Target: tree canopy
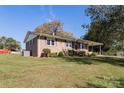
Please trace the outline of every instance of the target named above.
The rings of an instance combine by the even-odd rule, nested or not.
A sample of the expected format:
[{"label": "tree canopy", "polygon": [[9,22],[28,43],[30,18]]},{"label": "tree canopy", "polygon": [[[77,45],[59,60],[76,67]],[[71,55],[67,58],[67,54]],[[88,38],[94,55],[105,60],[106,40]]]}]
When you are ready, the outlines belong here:
[{"label": "tree canopy", "polygon": [[54,20],[50,22],[47,22],[39,26],[35,29],[35,32],[39,33],[52,34],[54,33],[55,35],[63,37],[73,37],[73,34],[69,32],[65,32],[63,28],[63,23],[61,23],[61,22],[57,20]]},{"label": "tree canopy", "polygon": [[124,6],[116,6],[112,5],[114,6],[90,6],[87,10],[86,8],[86,12],[87,16],[89,16],[91,20],[91,22],[88,27],[86,25],[87,32],[84,36],[84,40],[85,39],[91,40],[99,42],[104,43],[103,50],[106,51],[110,49],[111,47],[115,47],[115,44],[117,48],[117,46],[121,46],[121,48],[124,48],[123,41],[124,43]]},{"label": "tree canopy", "polygon": [[15,50],[20,50],[21,49],[20,42],[19,42],[12,38],[8,38],[4,36],[0,37],[0,49],[4,49]]}]

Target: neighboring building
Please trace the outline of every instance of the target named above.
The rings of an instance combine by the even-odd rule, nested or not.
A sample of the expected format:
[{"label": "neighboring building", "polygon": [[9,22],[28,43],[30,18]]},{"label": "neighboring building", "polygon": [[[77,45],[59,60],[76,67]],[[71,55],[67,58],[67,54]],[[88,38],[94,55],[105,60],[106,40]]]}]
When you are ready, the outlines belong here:
[{"label": "neighboring building", "polygon": [[93,47],[95,46],[99,46],[99,52],[101,55],[101,46],[104,44],[92,41],[79,39],[73,38],[63,38],[59,36],[53,35],[55,34],[50,35],[41,33],[32,32],[28,32],[25,38],[24,43],[26,43],[26,51],[30,51],[30,55],[36,57],[41,57],[41,54],[44,52],[42,51],[44,48],[48,48],[52,51],[51,52],[55,53],[53,52],[57,52],[57,53],[61,51],[73,50],[78,51],[87,51],[85,52],[93,51]]},{"label": "neighboring building", "polygon": [[117,51],[116,56],[124,56],[124,52],[118,52]]}]

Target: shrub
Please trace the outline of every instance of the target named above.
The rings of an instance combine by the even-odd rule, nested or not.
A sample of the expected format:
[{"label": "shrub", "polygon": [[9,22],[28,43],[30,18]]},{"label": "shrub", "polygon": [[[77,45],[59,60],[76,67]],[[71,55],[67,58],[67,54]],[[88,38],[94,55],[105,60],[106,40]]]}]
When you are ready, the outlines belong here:
[{"label": "shrub", "polygon": [[68,55],[70,56],[74,56],[74,50],[68,50]]},{"label": "shrub", "polygon": [[77,51],[74,51],[74,55],[76,56],[79,56]]},{"label": "shrub", "polygon": [[64,57],[64,56],[63,52],[59,52],[58,56],[60,57]]},{"label": "shrub", "polygon": [[47,48],[44,48],[43,51],[47,58],[48,56],[49,58],[49,54],[51,53],[51,50]]},{"label": "shrub", "polygon": [[80,56],[85,56],[86,52],[85,54],[85,51],[79,51],[78,54]]},{"label": "shrub", "polygon": [[113,55],[117,52],[119,51],[116,49],[110,48],[112,49],[110,49],[104,54],[109,55]]},{"label": "shrub", "polygon": [[90,57],[95,57],[96,55],[96,53],[92,53],[91,55],[90,53]]},{"label": "shrub", "polygon": [[48,56],[53,57],[57,57],[58,56],[57,53],[50,53],[50,55]]}]

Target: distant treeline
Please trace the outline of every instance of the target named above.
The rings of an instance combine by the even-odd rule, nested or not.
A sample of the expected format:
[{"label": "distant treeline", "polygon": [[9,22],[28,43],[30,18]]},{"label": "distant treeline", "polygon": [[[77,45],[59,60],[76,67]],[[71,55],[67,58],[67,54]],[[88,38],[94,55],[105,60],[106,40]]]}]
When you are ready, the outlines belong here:
[{"label": "distant treeline", "polygon": [[3,36],[1,37],[0,38],[0,49],[8,49],[14,51],[22,49],[21,48],[20,42],[19,42],[12,38],[8,38],[8,37]]}]

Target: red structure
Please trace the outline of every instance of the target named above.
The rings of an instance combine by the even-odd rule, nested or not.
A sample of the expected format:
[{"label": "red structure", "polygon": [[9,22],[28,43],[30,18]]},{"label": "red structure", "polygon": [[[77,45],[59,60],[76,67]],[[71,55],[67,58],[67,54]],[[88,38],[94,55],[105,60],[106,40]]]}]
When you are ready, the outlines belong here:
[{"label": "red structure", "polygon": [[0,54],[7,54],[11,53],[11,51],[7,49],[0,49]]}]

